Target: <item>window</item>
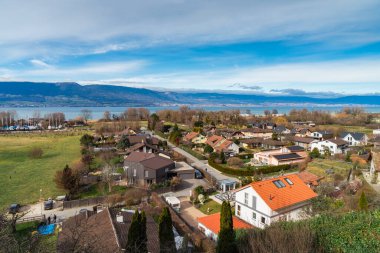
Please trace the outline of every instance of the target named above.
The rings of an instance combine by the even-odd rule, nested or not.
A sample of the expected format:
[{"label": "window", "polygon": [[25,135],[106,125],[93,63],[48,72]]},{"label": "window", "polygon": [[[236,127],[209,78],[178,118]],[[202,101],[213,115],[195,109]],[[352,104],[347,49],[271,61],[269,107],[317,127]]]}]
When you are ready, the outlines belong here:
[{"label": "window", "polygon": [[285,180],[289,185],[293,185],[294,184],[289,178],[285,178]]},{"label": "window", "polygon": [[265,224],[266,222],[266,218],[262,216],[261,219],[261,223]]},{"label": "window", "polygon": [[244,195],[244,202],[247,206],[248,204],[248,199],[249,195],[250,194],[246,193]]},{"label": "window", "polygon": [[133,174],[134,178],[135,177],[137,176],[137,172],[136,169],[134,169]]},{"label": "window", "polygon": [[254,195],[252,198],[252,207],[255,211],[256,209],[256,198]]},{"label": "window", "polygon": [[145,171],[145,177],[149,177],[149,171]]},{"label": "window", "polygon": [[241,206],[239,205],[237,205],[237,216],[240,216],[241,210]]},{"label": "window", "polygon": [[256,220],[257,216],[256,218],[256,213],[254,211],[252,214],[252,219]]},{"label": "window", "polygon": [[286,185],[280,180],[276,180],[272,182],[276,185],[277,188],[284,188]]}]

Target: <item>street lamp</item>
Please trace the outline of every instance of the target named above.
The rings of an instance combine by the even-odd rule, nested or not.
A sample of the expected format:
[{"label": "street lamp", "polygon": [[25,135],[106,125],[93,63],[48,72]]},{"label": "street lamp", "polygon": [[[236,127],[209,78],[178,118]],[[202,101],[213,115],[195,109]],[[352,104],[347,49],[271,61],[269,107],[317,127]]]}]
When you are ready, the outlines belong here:
[{"label": "street lamp", "polygon": [[40,211],[41,209],[41,217],[42,215],[42,203],[43,205],[42,196],[42,187],[40,190],[40,196],[41,206]]}]

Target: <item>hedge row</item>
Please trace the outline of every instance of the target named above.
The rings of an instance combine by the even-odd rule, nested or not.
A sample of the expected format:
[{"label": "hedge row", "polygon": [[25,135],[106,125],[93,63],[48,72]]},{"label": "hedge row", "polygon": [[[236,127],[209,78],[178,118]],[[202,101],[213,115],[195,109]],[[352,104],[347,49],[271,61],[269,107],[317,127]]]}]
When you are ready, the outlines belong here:
[{"label": "hedge row", "polygon": [[220,165],[209,159],[208,164],[209,162],[209,165],[223,173],[236,176],[250,176],[262,174],[267,174],[281,171],[285,171],[290,169],[293,167],[290,165],[268,166],[262,167],[257,167],[250,169],[235,169]]}]

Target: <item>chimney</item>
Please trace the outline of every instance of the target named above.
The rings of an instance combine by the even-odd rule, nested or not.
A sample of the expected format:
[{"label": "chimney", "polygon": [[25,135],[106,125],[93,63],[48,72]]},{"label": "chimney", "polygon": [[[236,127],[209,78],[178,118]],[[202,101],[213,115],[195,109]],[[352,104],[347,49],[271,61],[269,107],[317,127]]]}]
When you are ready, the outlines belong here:
[{"label": "chimney", "polygon": [[116,221],[119,223],[123,223],[123,215],[120,213],[119,212],[116,216]]}]

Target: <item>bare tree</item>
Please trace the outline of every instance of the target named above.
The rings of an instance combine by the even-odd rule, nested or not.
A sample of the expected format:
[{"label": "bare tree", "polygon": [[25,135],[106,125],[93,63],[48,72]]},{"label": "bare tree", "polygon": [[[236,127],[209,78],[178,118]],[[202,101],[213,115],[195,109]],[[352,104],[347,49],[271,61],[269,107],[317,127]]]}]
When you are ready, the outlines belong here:
[{"label": "bare tree", "polygon": [[92,111],[88,109],[82,109],[81,112],[81,116],[87,125],[88,120],[92,118]]}]

